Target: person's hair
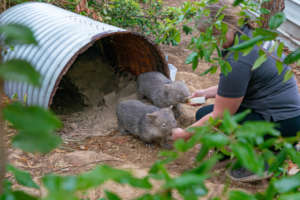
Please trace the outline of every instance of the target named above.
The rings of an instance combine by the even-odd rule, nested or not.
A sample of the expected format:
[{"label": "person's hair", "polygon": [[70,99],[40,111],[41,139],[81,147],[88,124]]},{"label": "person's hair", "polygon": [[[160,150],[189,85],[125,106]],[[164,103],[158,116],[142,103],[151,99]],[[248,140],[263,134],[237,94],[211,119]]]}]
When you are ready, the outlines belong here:
[{"label": "person's hair", "polygon": [[[232,4],[234,2],[231,0],[219,0],[217,3],[211,4],[204,8],[211,10],[210,11],[210,20],[214,20],[215,19],[217,14],[221,8],[223,8],[222,12],[220,13],[224,14],[224,17],[223,22],[230,24],[236,27],[238,27],[239,13],[241,11],[240,7],[236,6],[235,8]],[[208,17],[201,17],[197,24],[198,24],[198,29],[201,30],[208,28],[210,24],[206,22],[204,22],[208,20]],[[225,5],[225,8],[222,7],[224,7]]]}]

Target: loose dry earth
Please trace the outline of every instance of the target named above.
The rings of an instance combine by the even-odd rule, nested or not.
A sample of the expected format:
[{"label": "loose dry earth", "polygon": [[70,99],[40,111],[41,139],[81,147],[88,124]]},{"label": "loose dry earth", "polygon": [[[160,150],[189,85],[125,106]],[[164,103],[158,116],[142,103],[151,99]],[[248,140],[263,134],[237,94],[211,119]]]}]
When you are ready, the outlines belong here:
[{"label": "loose dry earth", "polygon": [[[150,146],[145,144],[132,136],[123,136],[118,133],[113,112],[113,107],[108,106],[95,109],[85,109],[74,112],[69,110],[67,114],[60,113],[59,115],[65,124],[64,128],[59,132],[63,139],[63,143],[60,147],[45,155],[25,153],[11,147],[8,149],[9,161],[21,169],[28,170],[33,176],[35,181],[39,183],[42,176],[48,173],[57,173],[63,175],[77,174],[91,169],[98,164],[108,164],[114,167],[131,170],[136,176],[146,176],[148,168],[157,160],[160,147],[154,145]],[[180,80],[184,80],[192,92],[198,89],[216,85],[218,81],[218,74],[213,75],[199,76],[199,74],[209,67],[207,63],[200,63],[199,68],[194,72],[189,65],[184,64],[185,59],[190,52],[186,47],[190,38],[189,36],[183,36],[182,43],[178,46],[173,47],[169,46],[160,46],[164,53],[168,55],[169,62],[177,67],[178,71],[176,79]],[[123,186],[110,182],[101,187],[90,191],[87,195],[91,200],[95,200],[104,196],[103,192],[104,188],[115,192],[125,199],[131,199],[143,193],[142,190],[133,189],[127,186]],[[213,176],[207,182],[207,188],[211,191],[205,198],[221,195],[227,179],[224,173],[225,169],[220,163],[217,168],[213,170]],[[172,175],[176,175],[194,166],[194,157],[197,152],[197,147],[167,167]],[[264,181],[251,184],[230,183],[232,188],[241,188],[253,192],[263,189],[267,185]],[[185,106],[184,119],[181,124],[186,125],[190,123],[194,120],[194,113],[199,108]],[[37,195],[46,195],[44,190],[38,191],[21,188]],[[169,0],[165,2],[169,5],[179,5],[182,1],[173,1]],[[299,66],[293,67],[299,81]],[[9,137],[15,134],[14,130],[8,128]],[[154,191],[159,188],[159,183],[154,187]],[[78,99],[83,103],[87,99]],[[100,102],[91,102],[96,105]],[[97,94],[101,96],[105,96],[105,94]],[[15,187],[21,187],[16,184]],[[103,124],[107,124],[104,128]],[[130,96],[129,93],[125,95]],[[210,101],[207,103],[214,103]]]}]

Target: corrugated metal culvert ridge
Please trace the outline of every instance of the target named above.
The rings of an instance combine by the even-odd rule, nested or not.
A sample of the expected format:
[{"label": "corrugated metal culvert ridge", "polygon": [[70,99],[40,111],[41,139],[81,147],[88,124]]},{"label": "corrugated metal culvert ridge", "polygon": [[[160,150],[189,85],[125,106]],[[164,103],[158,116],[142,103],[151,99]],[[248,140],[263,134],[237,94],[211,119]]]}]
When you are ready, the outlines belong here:
[{"label": "corrugated metal culvert ridge", "polygon": [[14,58],[23,59],[28,61],[42,74],[43,78],[41,87],[37,88],[25,83],[21,83],[10,81],[5,81],[5,92],[10,98],[16,93],[20,101],[23,101],[25,94],[27,97],[27,105],[38,105],[46,108],[50,106],[58,85],[63,76],[68,70],[79,54],[84,52],[98,40],[105,37],[111,37],[115,44],[113,48],[118,66],[137,75],[138,74],[147,71],[160,71],[169,76],[167,64],[162,53],[159,48],[143,36],[137,33],[133,33],[120,28],[105,24],[46,3],[31,2],[17,5],[7,10],[0,15],[0,24],[17,23],[25,25],[31,28],[38,42],[39,46],[27,45],[16,45],[13,50],[9,50],[3,57],[4,61]]}]

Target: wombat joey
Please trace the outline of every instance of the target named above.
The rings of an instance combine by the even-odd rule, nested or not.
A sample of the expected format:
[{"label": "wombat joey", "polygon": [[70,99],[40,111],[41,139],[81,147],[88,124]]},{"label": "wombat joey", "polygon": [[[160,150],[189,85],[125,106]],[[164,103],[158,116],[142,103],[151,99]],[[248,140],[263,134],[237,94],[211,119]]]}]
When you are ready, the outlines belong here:
[{"label": "wombat joey", "polygon": [[135,135],[143,141],[147,143],[159,143],[163,147],[170,148],[169,144],[171,137],[171,133],[172,129],[177,127],[177,123],[172,112],[171,108],[163,108],[161,109],[152,105],[148,105],[141,102],[137,100],[127,100],[119,103],[117,107],[117,112],[118,126],[119,130],[122,134],[129,133]]},{"label": "wombat joey", "polygon": [[177,81],[173,82],[166,77],[160,72],[147,72],[139,75],[137,81],[137,88],[138,96],[141,98],[145,97],[149,99],[154,105],[160,107],[160,108],[178,104],[179,103],[186,103],[187,98],[190,94],[189,90],[183,81]]}]

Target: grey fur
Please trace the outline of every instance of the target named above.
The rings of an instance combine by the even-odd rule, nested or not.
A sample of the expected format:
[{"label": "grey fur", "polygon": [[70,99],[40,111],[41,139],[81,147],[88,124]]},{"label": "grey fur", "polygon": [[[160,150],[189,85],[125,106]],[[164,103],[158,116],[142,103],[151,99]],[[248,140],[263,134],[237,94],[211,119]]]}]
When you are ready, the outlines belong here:
[{"label": "grey fur", "polygon": [[154,105],[161,108],[166,107],[180,103],[185,103],[187,98],[190,94],[189,90],[183,81],[177,81],[173,82],[166,77],[160,72],[147,72],[139,75],[137,81],[137,88],[138,96],[141,98],[145,97],[149,99]]},{"label": "grey fur", "polygon": [[147,143],[157,142],[164,146],[168,141],[171,137],[171,130],[177,126],[177,123],[172,112],[171,108],[164,108],[160,109],[152,105],[148,105],[141,102],[137,100],[127,100],[122,102],[118,104],[117,109],[117,115],[119,131],[122,133],[129,133],[134,135],[138,137],[143,141]]}]

